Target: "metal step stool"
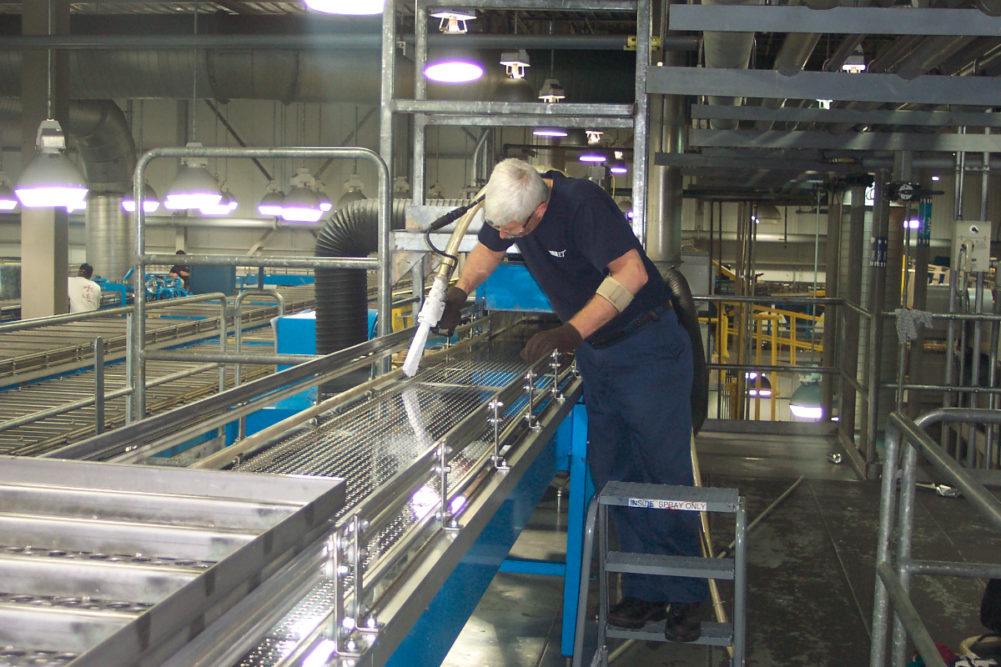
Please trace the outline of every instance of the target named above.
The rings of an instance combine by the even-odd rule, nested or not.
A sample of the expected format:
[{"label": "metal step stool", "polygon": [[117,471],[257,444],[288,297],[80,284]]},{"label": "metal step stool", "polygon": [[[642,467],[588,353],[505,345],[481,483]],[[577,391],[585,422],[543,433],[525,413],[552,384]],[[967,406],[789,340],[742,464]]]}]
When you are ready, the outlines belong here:
[{"label": "metal step stool", "polygon": [[[607,624],[608,604],[608,572],[734,580],[733,623],[703,622],[701,637],[690,644],[713,646],[733,646],[732,666],[741,667],[744,663],[746,607],[746,527],[743,500],[735,489],[610,482],[590,501],[585,530],[573,662],[573,667],[579,667],[583,661],[584,625],[596,519],[601,521],[599,548],[599,606],[597,647],[591,665],[607,665],[608,653],[606,642],[608,638],[667,642],[664,636],[664,621],[649,622],[641,629],[631,630]],[[733,558],[704,558],[608,551],[608,510],[610,506],[686,511],[735,513],[735,546]]]}]

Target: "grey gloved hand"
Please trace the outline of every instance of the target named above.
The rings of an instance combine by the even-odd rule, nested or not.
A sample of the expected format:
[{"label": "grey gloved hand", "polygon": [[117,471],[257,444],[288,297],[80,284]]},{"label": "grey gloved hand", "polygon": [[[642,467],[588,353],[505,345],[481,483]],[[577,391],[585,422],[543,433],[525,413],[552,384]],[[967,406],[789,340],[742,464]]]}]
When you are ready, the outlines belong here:
[{"label": "grey gloved hand", "polygon": [[440,332],[446,332],[450,337],[460,322],[460,312],[466,302],[468,296],[467,292],[455,286],[451,286],[446,290],[445,297],[445,305],[444,310],[435,328]]},{"label": "grey gloved hand", "polygon": [[531,337],[520,353],[521,358],[528,363],[534,362],[540,358],[549,354],[555,349],[564,354],[572,351],[584,341],[575,327],[569,323],[565,323],[559,327],[539,332]]}]

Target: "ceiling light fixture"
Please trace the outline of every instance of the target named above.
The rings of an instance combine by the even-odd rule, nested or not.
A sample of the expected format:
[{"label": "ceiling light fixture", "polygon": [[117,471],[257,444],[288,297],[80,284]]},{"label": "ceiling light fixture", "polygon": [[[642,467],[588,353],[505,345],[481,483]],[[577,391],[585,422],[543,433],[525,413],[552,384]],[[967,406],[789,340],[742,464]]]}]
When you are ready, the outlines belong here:
[{"label": "ceiling light fixture", "polygon": [[446,84],[453,84],[468,83],[480,79],[484,73],[484,67],[470,58],[456,54],[450,54],[439,57],[428,63],[424,70],[424,76],[429,80]]},{"label": "ceiling light fixture", "polygon": [[384,9],[384,0],[305,0],[306,7],[321,13],[345,15],[372,15],[381,14]]},{"label": "ceiling light fixture", "polygon": [[[158,210],[160,206],[160,202],[157,193],[147,182],[143,187],[143,193],[142,206],[144,213],[151,214]],[[134,213],[136,209],[135,202],[133,194],[126,194],[122,200],[122,209],[127,213]]]},{"label": "ceiling light fixture", "polygon": [[847,57],[842,65],[842,70],[851,74],[857,74],[866,71],[866,62],[860,45],[858,46],[853,54],[852,54]]},{"label": "ceiling light fixture", "polygon": [[578,158],[580,162],[595,164],[605,163],[607,158],[602,152],[590,151],[584,151]]},{"label": "ceiling light fixture", "polygon": [[290,190],[285,198],[281,215],[282,219],[288,222],[317,222],[325,212],[321,209],[319,197],[315,189],[317,183],[307,168],[299,168],[290,180]]},{"label": "ceiling light fixture", "polygon": [[[198,209],[203,210],[218,205],[223,196],[218,182],[207,169],[207,158],[197,156],[181,158],[181,166],[174,180],[166,192],[163,204],[166,209],[174,211]],[[192,68],[192,92],[189,110],[190,120],[190,140],[185,147],[190,150],[198,150],[204,147],[197,139],[197,58],[194,58]],[[198,36],[198,8],[196,3],[193,14],[193,35]]]},{"label": "ceiling light fixture", "polygon": [[276,183],[273,180],[268,183],[265,194],[257,205],[257,210],[260,215],[271,217],[278,217],[281,215],[283,208],[284,195],[278,188]]},{"label": "ceiling light fixture", "polygon": [[[216,206],[223,197],[218,183],[207,169],[207,159],[202,157],[189,157],[182,159],[180,168],[175,179],[165,195],[163,204],[166,209],[174,211],[193,209],[204,209]],[[189,142],[185,147],[189,149],[200,149],[203,145],[199,142]]]},{"label": "ceiling light fixture", "polygon": [[345,189],[343,194],[339,199],[336,206],[340,208],[352,202],[367,199],[367,196],[362,192],[363,183],[360,177],[357,173],[353,173],[344,181]]},{"label": "ceiling light fixture", "polygon": [[234,196],[224,184],[221,188],[221,196],[219,201],[215,204],[200,208],[202,214],[208,216],[222,216],[229,215],[237,209],[238,203]]},{"label": "ceiling light fixture", "polygon": [[565,91],[556,77],[551,77],[545,79],[538,96],[540,100],[546,103],[557,103],[566,97]]},{"label": "ceiling light fixture", "polygon": [[523,79],[526,75],[526,70],[530,65],[530,61],[526,49],[519,49],[516,51],[506,51],[501,53],[500,64],[505,67],[507,76],[513,79]]},{"label": "ceiling light fixture", "polygon": [[628,172],[626,165],[622,162],[614,162],[608,170],[613,174],[621,175]]},{"label": "ceiling light fixture", "polygon": [[50,117],[40,123],[36,138],[36,146],[38,153],[22,172],[15,188],[15,193],[23,206],[30,208],[55,207],[68,208],[82,205],[86,197],[88,189],[79,170],[65,155],[65,138],[59,123]]},{"label": "ceiling light fixture", "polygon": [[451,34],[465,34],[467,31],[467,21],[476,20],[476,15],[448,9],[431,13],[432,17],[440,19],[439,25],[439,29],[442,33]]},{"label": "ceiling light fixture", "polygon": [[603,132],[599,130],[584,130],[587,138],[587,143],[590,145],[594,145],[600,143]]},{"label": "ceiling light fixture", "polygon": [[[36,146],[38,153],[22,172],[14,190],[22,205],[28,208],[56,207],[69,208],[83,206],[88,190],[81,172],[64,154],[66,146],[65,137],[58,121],[53,117],[52,51],[47,49],[47,117],[39,125],[36,136]],[[49,0],[47,7],[48,34],[52,36],[52,4]]]},{"label": "ceiling light fixture", "polygon": [[553,127],[538,127],[533,130],[533,135],[535,136],[553,138],[560,138],[567,137],[568,133],[566,129]]}]

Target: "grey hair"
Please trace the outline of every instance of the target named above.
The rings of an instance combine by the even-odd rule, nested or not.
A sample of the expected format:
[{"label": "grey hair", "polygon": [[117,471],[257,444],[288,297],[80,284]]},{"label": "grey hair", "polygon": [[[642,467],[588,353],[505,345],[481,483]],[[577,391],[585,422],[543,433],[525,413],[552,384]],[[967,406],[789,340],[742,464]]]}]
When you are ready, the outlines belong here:
[{"label": "grey hair", "polygon": [[514,221],[521,222],[527,220],[539,205],[549,198],[549,190],[541,175],[533,166],[522,160],[510,157],[498,163],[494,168],[485,189],[484,216],[487,223],[497,228]]}]

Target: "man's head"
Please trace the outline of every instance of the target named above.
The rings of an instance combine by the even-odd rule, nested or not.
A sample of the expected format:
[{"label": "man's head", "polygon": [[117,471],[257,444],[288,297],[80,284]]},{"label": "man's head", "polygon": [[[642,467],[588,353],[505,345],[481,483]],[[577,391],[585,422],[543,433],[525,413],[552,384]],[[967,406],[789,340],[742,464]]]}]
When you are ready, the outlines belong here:
[{"label": "man's head", "polygon": [[184,250],[180,249],[178,249],[175,254],[178,255],[184,255],[186,254]]},{"label": "man's head", "polygon": [[510,158],[502,161],[496,165],[485,188],[484,217],[488,224],[500,230],[502,238],[525,236],[537,226],[545,212],[550,190],[537,170],[529,164],[519,159]]},{"label": "man's head", "polygon": [[93,276],[93,268],[89,263],[84,263],[79,266],[78,272],[78,276],[80,276],[89,279]]}]

